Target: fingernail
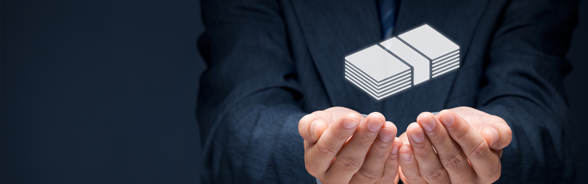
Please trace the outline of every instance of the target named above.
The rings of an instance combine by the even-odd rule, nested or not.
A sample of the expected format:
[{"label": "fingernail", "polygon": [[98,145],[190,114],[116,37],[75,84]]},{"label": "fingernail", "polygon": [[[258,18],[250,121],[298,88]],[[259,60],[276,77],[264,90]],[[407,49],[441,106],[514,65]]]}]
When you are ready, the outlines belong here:
[{"label": "fingernail", "polygon": [[355,119],[351,118],[346,118],[343,123],[343,126],[348,129],[352,129],[358,126],[359,122]]},{"label": "fingernail", "polygon": [[491,127],[485,129],[488,129],[483,131],[491,131],[489,132],[491,135],[491,143],[489,143],[490,145],[493,144],[498,141],[498,133],[496,129]]},{"label": "fingernail", "polygon": [[454,117],[452,113],[446,112],[442,114],[441,119],[440,119],[442,123],[448,127],[452,125],[454,122]]},{"label": "fingernail", "polygon": [[393,155],[398,154],[398,152],[400,148],[401,147],[397,145],[393,145],[393,147],[391,151],[391,154],[395,154]]},{"label": "fingernail", "polygon": [[383,128],[381,132],[380,130],[380,139],[381,141],[386,143],[391,141],[394,137],[394,133],[393,130],[392,130],[385,128],[384,129]]},{"label": "fingernail", "polygon": [[311,136],[314,138],[316,138],[315,134],[316,126],[318,120],[316,120],[312,122],[311,125],[310,129],[311,133]]},{"label": "fingernail", "polygon": [[404,154],[400,154],[401,159],[405,161],[407,161],[407,162],[412,160],[412,156],[411,154],[403,153]]},{"label": "fingernail", "polygon": [[436,125],[436,123],[433,118],[434,117],[430,117],[426,119],[421,122],[421,124],[425,130],[431,132],[429,131],[433,131]]},{"label": "fingernail", "polygon": [[367,125],[369,130],[373,132],[376,132],[380,130],[383,124],[382,124],[383,122],[377,119],[371,119],[369,120]]},{"label": "fingernail", "polygon": [[413,140],[414,141],[418,143],[422,143],[424,140],[424,133],[422,131],[418,130],[415,131],[410,135]]}]

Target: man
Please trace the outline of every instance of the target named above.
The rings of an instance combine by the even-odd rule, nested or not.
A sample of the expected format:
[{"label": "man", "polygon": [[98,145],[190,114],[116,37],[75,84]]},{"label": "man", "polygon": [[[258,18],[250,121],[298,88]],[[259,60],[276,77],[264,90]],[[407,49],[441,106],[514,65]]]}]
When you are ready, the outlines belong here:
[{"label": "man", "polygon": [[[201,3],[206,30],[198,42],[208,67],[202,76],[198,115],[205,141],[205,181],[217,183],[314,183],[317,179],[325,183],[386,183],[401,180],[406,183],[560,183],[573,182],[575,176],[569,142],[560,126],[567,120],[567,107],[561,80],[571,70],[564,58],[576,20],[576,0],[475,0],[395,0],[391,9],[384,6],[386,0],[332,0],[312,1],[308,0],[248,1],[233,0],[219,1],[205,1]],[[460,46],[460,69],[379,101],[374,99],[344,79],[344,56],[424,24],[430,25]],[[392,25],[382,12],[397,12]],[[393,137],[401,133],[400,140]]]}]

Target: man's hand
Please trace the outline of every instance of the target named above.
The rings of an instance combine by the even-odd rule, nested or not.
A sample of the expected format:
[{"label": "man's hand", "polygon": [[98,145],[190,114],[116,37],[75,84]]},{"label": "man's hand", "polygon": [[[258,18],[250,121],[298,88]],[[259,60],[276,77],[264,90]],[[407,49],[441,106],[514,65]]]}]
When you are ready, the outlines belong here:
[{"label": "man's hand", "polygon": [[304,138],[305,160],[306,168],[309,173],[317,178],[324,184],[331,183],[387,183],[398,182],[397,171],[398,173],[398,152],[403,142],[395,138],[397,131],[396,126],[390,122],[386,122],[384,116],[379,113],[372,113],[365,118],[359,113],[350,109],[341,107],[334,107],[321,111],[316,111],[303,117],[299,122],[299,133]]},{"label": "man's hand", "polygon": [[401,137],[406,144],[401,147],[399,163],[401,167],[400,175],[402,180],[407,184],[418,183],[491,183],[497,181],[501,174],[501,165],[500,158],[503,148],[510,144],[512,137],[511,129],[503,119],[469,107],[460,107],[442,111],[436,116],[427,112],[420,114],[417,119],[417,123],[412,123]]}]

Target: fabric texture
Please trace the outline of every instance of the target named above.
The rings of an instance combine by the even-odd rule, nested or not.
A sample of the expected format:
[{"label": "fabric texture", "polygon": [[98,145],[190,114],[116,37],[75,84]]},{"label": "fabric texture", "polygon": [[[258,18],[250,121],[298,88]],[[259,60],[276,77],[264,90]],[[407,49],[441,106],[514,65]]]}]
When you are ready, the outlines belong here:
[{"label": "fabric texture", "polygon": [[208,67],[202,75],[197,114],[204,142],[205,165],[203,173],[206,183],[315,183],[314,178],[305,171],[303,141],[298,132],[298,120],[307,113],[335,106],[344,106],[365,114],[378,110],[397,125],[400,134],[423,111],[434,112],[458,106],[470,106],[501,117],[508,123],[513,131],[513,142],[505,148],[502,158],[502,176],[496,183],[573,183],[576,174],[571,154],[572,148],[561,125],[569,120],[567,106],[561,81],[571,68],[565,58],[572,31],[577,23],[577,0],[482,0],[472,1],[450,0],[405,0],[399,4],[393,36],[427,23],[460,46],[460,69],[379,101],[374,99],[344,79],[344,56],[382,41],[382,32],[377,1],[341,0],[246,0],[202,0],[203,21],[207,30],[199,39],[198,45]]}]

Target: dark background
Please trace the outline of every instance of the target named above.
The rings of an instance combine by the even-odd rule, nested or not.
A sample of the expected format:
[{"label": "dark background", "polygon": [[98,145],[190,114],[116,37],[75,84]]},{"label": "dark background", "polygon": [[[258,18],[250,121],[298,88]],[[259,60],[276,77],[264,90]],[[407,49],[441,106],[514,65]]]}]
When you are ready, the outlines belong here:
[{"label": "dark background", "polygon": [[[1,2],[1,26],[0,141],[0,183],[198,183],[201,158],[199,133],[195,115],[195,107],[199,76],[205,67],[195,45],[197,37],[203,32],[198,1],[186,0],[157,1],[151,0],[103,0],[99,1],[49,0],[5,0]],[[568,56],[575,68],[566,80],[571,107],[576,116],[573,125],[569,125],[579,151],[578,155],[588,155],[588,123],[581,115],[588,114],[588,81],[588,3],[582,2],[580,8],[581,23],[575,33],[571,49]],[[588,159],[579,158],[579,183],[588,183]]]}]

